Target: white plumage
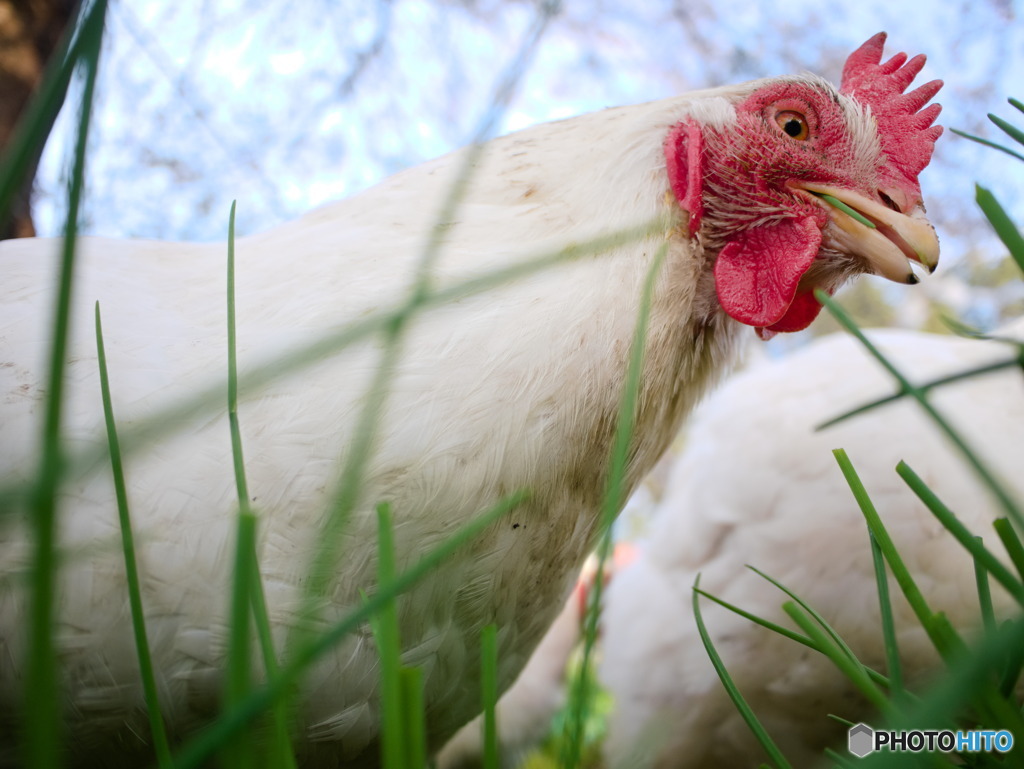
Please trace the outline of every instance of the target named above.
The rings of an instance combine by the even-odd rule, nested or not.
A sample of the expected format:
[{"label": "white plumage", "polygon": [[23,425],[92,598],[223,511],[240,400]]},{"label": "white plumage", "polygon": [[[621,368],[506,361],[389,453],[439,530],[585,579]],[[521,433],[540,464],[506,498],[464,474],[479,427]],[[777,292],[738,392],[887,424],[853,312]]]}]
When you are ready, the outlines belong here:
[{"label": "white plumage", "polygon": [[[845,448],[905,561],[933,609],[946,612],[956,627],[975,627],[980,619],[972,560],[894,472],[899,459],[905,460],[974,533],[982,535],[996,553],[1002,550],[989,523],[1003,512],[946,439],[915,404],[906,399],[816,433],[813,428],[832,417],[895,390],[892,380],[852,337],[835,334],[780,360],[760,364],[736,376],[696,411],[640,557],[611,584],[603,616],[604,644],[601,678],[616,700],[607,747],[611,767],[754,767],[765,759],[726,695],[699,639],[691,606],[691,588],[699,571],[703,590],[777,623],[790,624],[780,607],[787,597],[743,566],[750,564],[779,580],[823,614],[868,666],[886,670],[867,528],[830,450]],[[870,720],[871,711],[843,676],[822,656],[705,601],[701,605],[713,639],[736,683],[794,766],[812,766],[824,745],[840,742],[846,732],[826,715]],[[1024,502],[1020,447],[1024,444],[1024,385],[1017,369],[933,390],[933,402]],[[1013,355],[1006,345],[902,331],[877,331],[871,340],[914,381],[921,382]],[[937,656],[901,595],[895,602],[899,641],[909,686],[918,686],[939,668]],[[995,606],[1007,611],[1012,600],[993,582]]]},{"label": "white plumage", "polygon": [[[661,216],[666,222],[662,233],[427,312],[408,330],[359,510],[349,526],[329,618],[341,617],[374,582],[375,502],[392,503],[401,568],[506,494],[528,488],[533,498],[401,603],[406,664],[425,666],[432,740],[450,734],[479,707],[477,641],[483,624],[498,622],[503,686],[507,686],[561,606],[592,540],[642,280],[660,243],[668,241],[672,252],[658,291],[648,364],[652,393],[629,482],[632,486],[663,449],[679,419],[729,358],[739,326],[726,318],[690,318],[697,272],[703,267],[672,228],[661,154],[663,133],[689,102],[677,100],[529,130],[489,144],[432,275],[438,285]],[[102,305],[115,409],[123,428],[225,374],[224,246],[85,240],[81,242],[69,362],[65,436],[73,449],[104,445],[91,318],[93,301]],[[129,460],[127,469],[151,634],[170,725],[184,729],[216,711],[236,505],[227,419],[217,411],[179,426],[174,436]],[[400,300],[459,160],[450,156],[401,174],[368,192],[237,244],[237,289],[240,371],[274,354]],[[273,622],[282,630],[291,623],[358,409],[379,357],[377,337],[256,392],[245,393],[240,412],[250,493],[260,516],[260,551]],[[144,729],[117,538],[118,526],[109,474],[99,471],[61,491],[63,544],[90,552],[67,562],[62,571],[58,644],[69,663],[66,683],[83,752],[126,722]],[[14,241],[4,244],[3,377],[4,416],[0,460],[6,482],[29,479],[36,454],[43,363],[57,242]],[[376,653],[367,628],[344,643],[310,676],[305,719],[309,746],[356,756],[371,746],[375,733]],[[19,694],[16,676],[22,664],[23,589],[7,578],[0,601],[0,620],[9,656],[0,685],[8,701]],[[3,529],[3,572],[18,573],[28,564],[22,525]],[[593,146],[615,147],[615,163],[594,161]],[[677,397],[664,397],[661,378],[685,383]],[[495,237],[505,227],[517,237]]]},{"label": "white plumage", "polygon": [[[498,500],[524,488],[531,497],[400,601],[404,663],[424,668],[428,739],[434,749],[478,710],[478,638],[484,624],[497,622],[501,687],[510,684],[564,601],[580,564],[591,548],[643,281],[660,247],[668,249],[654,292],[626,488],[633,488],[662,452],[685,414],[727,367],[744,329],[719,303],[728,294],[731,314],[750,325],[788,330],[808,324],[818,309],[809,292],[868,270],[909,281],[908,257],[934,268],[938,245],[923,216],[916,174],[930,157],[937,106],[916,113],[938,85],[900,96],[922,62],[878,68],[883,36],[876,36],[859,53],[848,94],[810,77],[760,81],[543,125],[489,142],[473,168],[462,205],[440,226],[441,248],[428,273],[431,290],[632,227],[656,223],[650,234],[425,311],[407,329],[333,580],[319,596],[324,624],[341,617],[375,584],[375,503],[390,502],[401,569]],[[261,569],[279,649],[297,619],[309,570],[383,343],[379,334],[263,386],[246,388],[246,370],[397,303],[407,295],[442,202],[466,156],[464,150],[399,174],[367,192],[237,243],[237,316],[242,393],[240,416],[250,495],[258,512]],[[79,245],[67,371],[65,441],[72,453],[102,452],[104,442],[92,327],[93,302],[102,306],[115,413],[124,432],[201,388],[223,382],[226,368],[224,246],[83,239]],[[236,503],[227,418],[212,406],[133,454],[126,465],[147,618],[166,721],[176,737],[210,718],[219,708]],[[148,749],[109,474],[102,464],[75,468],[60,491],[60,545],[67,552],[59,576],[56,638],[72,761],[138,764]],[[57,242],[8,242],[0,248],[4,297],[0,309],[0,482],[6,489],[30,481],[36,466]],[[306,766],[376,762],[378,659],[368,627],[346,638],[312,670],[303,683],[296,741]],[[30,554],[28,529],[20,518],[0,529],[0,745],[9,751],[25,659],[23,574]],[[884,238],[822,202],[805,184],[827,189],[886,225]],[[892,79],[899,106],[856,99],[863,78]],[[885,133],[922,137],[896,179]],[[734,238],[729,290],[713,271],[718,250]],[[805,110],[816,131],[792,138],[793,109]],[[754,153],[749,170],[725,166]],[[785,272],[782,290],[770,279],[775,269]]]}]

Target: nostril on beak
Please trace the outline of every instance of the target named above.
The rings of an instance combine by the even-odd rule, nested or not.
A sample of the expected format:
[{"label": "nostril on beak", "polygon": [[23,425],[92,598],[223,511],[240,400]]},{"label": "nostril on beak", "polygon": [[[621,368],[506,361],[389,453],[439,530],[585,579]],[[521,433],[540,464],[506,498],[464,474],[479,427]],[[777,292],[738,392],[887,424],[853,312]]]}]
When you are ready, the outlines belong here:
[{"label": "nostril on beak", "polygon": [[882,203],[892,210],[902,214],[903,212],[899,205],[887,194],[882,190],[878,190],[878,196]]}]

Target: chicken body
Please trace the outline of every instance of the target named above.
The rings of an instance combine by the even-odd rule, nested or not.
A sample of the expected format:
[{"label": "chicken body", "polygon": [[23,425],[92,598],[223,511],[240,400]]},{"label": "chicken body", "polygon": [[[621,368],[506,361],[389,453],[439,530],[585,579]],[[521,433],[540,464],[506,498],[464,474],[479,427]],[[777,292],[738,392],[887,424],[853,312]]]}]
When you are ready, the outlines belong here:
[{"label": "chicken body", "polygon": [[[895,473],[895,464],[904,459],[973,532],[994,542],[991,521],[1004,513],[953,447],[915,403],[905,399],[815,433],[817,424],[893,391],[892,380],[852,337],[836,334],[781,360],[765,363],[737,375],[697,410],[686,433],[686,449],[674,466],[641,554],[609,587],[603,617],[604,647],[600,675],[616,701],[606,746],[610,767],[755,767],[766,758],[725,693],[701,643],[693,617],[691,589],[699,572],[701,589],[764,618],[790,626],[781,606],[787,596],[744,567],[749,563],[784,584],[822,614],[866,665],[884,672],[886,667],[872,559],[865,523],[831,452],[844,447],[906,564],[930,605],[962,629],[976,626],[980,619],[973,561]],[[717,648],[738,687],[793,766],[815,766],[825,745],[842,745],[846,731],[826,715],[871,723],[872,709],[826,658],[705,600],[701,610]],[[1019,447],[1024,444],[1024,386],[1016,369],[932,390],[933,403],[1008,486],[1024,501]],[[922,382],[1013,355],[1006,345],[910,332],[878,331],[870,338],[913,381]],[[906,685],[917,691],[941,666],[932,646],[895,584],[891,586]],[[1005,618],[1014,602],[993,582],[993,601]]]},{"label": "chicken body", "polygon": [[[470,149],[403,172],[357,197],[319,209],[295,222],[237,241],[237,319],[241,381],[240,420],[251,502],[259,514],[259,560],[278,649],[288,654],[288,637],[314,595],[321,630],[357,606],[376,583],[376,503],[391,504],[399,569],[406,568],[479,513],[516,491],[530,497],[399,600],[404,664],[424,668],[428,741],[435,748],[478,711],[479,631],[489,622],[498,624],[499,686],[509,686],[563,603],[593,539],[643,284],[661,248],[665,253],[653,294],[626,490],[633,488],[660,455],[688,410],[729,366],[745,325],[790,330],[813,319],[806,293],[817,284],[831,289],[848,276],[911,258],[934,267],[935,235],[919,226],[920,196],[912,173],[901,211],[881,215],[914,231],[879,248],[839,236],[840,215],[806,191],[790,194],[797,229],[774,230],[755,284],[778,267],[788,276],[784,290],[769,290],[768,311],[749,312],[764,293],[743,284],[743,263],[763,224],[784,221],[788,178],[844,187],[838,194],[878,200],[888,157],[867,106],[814,78],[785,78],[708,91],[540,126],[489,142],[472,166],[464,201],[440,224],[437,214]],[[226,372],[224,246],[83,239],[79,244],[67,371],[64,438],[74,461],[59,494],[61,548],[56,637],[72,764],[138,764],[149,750],[133,646],[112,485],[102,457],[105,444],[92,328],[94,301],[101,305],[116,419],[126,435],[205,386],[216,393]],[[136,447],[126,467],[148,626],[166,722],[176,737],[214,716],[220,704],[236,502],[227,416],[210,405],[177,418],[173,429]],[[508,283],[463,295],[416,315],[403,329],[374,438],[367,448],[363,483],[326,581],[314,584],[309,571],[325,542],[341,471],[357,441],[357,423],[386,344],[379,333],[342,350],[321,350],[305,368],[256,385],[254,368],[407,298],[436,223],[440,249],[425,269],[427,289],[441,289],[544,252],[558,253],[634,226],[646,232]],[[19,240],[0,247],[5,297],[0,307],[0,485],[23,492],[37,465],[57,242]],[[303,680],[295,740],[305,766],[374,765],[377,756],[379,663],[370,631],[365,627],[341,641]],[[30,528],[19,516],[0,528],[0,615],[0,762],[11,763],[25,649],[26,590],[18,578],[31,564]],[[764,146],[744,188],[732,190],[724,178],[703,188],[701,142],[725,154],[730,134],[748,144],[758,131],[786,150],[773,161]],[[790,148],[773,99],[830,119],[828,136],[846,137],[833,164],[820,161],[830,145]],[[732,234],[745,240],[726,277],[715,276],[714,261]],[[800,270],[784,266],[791,251],[800,253]],[[771,194],[763,211],[754,206],[758,190]],[[8,506],[25,505],[16,492]]]},{"label": "chicken body", "polygon": [[[663,231],[608,253],[592,256],[427,312],[407,331],[359,506],[348,527],[325,621],[343,616],[375,582],[375,503],[391,503],[401,569],[507,494],[526,489],[532,497],[401,602],[405,664],[425,666],[431,737],[447,736],[478,708],[478,632],[488,622],[498,622],[502,685],[508,685],[561,606],[592,543],[642,281],[660,244],[671,248],[653,309],[642,415],[630,485],[655,461],[684,413],[729,360],[739,326],[725,317],[702,318],[692,311],[701,264],[678,233],[660,159],[662,134],[687,102],[678,100],[644,110],[612,112],[600,124],[605,136],[576,136],[579,121],[544,128],[544,139],[579,149],[575,156],[547,152],[536,130],[491,143],[449,230],[433,277],[440,285],[597,235],[663,217]],[[243,391],[240,415],[250,496],[260,515],[260,554],[272,622],[283,631],[296,621],[306,578],[364,395],[381,356],[379,336],[257,391],[243,392],[249,365],[402,299],[426,236],[459,162],[452,157],[400,175],[363,195],[237,244],[237,318]],[[150,633],[170,723],[184,730],[216,711],[224,647],[236,501],[226,414],[215,407],[129,460],[127,470]],[[102,307],[114,407],[123,429],[226,373],[224,246],[188,246],[84,239],[78,267],[65,434],[74,449],[104,445],[91,315],[94,300]],[[67,561],[61,571],[59,646],[69,665],[65,686],[87,751],[91,741],[143,723],[110,474],[104,469],[61,490],[61,542],[93,552]],[[1,464],[7,481],[29,479],[35,458],[46,346],[37,330],[47,328],[55,259],[40,258],[58,243],[8,242],[1,254],[10,299],[3,306],[5,396]],[[375,752],[376,652],[368,628],[343,642],[309,677],[305,741],[351,757]],[[13,660],[0,674],[6,698],[18,697],[17,673],[23,663],[24,590],[6,581],[0,607],[3,635]],[[20,524],[3,529],[3,572],[11,574],[29,566],[26,533]],[[624,178],[600,186],[604,200],[585,193],[618,168],[585,158],[593,141],[618,149]],[[516,238],[488,239],[512,217]]]}]

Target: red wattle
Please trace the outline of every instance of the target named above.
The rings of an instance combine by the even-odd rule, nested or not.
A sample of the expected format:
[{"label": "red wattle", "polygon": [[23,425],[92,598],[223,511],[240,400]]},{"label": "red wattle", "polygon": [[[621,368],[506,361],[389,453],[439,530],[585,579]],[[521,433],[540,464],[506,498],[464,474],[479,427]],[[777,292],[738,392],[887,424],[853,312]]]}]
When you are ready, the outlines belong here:
[{"label": "red wattle", "polygon": [[757,328],[758,335],[765,341],[778,332],[795,332],[807,328],[814,320],[823,308],[814,296],[813,291],[805,291],[797,294],[789,308],[780,320],[770,326]]},{"label": "red wattle", "polygon": [[[755,227],[737,234],[719,253],[714,268],[716,291],[722,308],[733,318],[743,323],[776,331],[799,330],[795,327],[806,320],[802,328],[809,324],[820,309],[811,293],[803,294],[797,302],[797,290],[800,280],[817,256],[822,239],[821,230],[813,216],[798,219],[788,219]],[[817,307],[813,311],[804,296]]]}]

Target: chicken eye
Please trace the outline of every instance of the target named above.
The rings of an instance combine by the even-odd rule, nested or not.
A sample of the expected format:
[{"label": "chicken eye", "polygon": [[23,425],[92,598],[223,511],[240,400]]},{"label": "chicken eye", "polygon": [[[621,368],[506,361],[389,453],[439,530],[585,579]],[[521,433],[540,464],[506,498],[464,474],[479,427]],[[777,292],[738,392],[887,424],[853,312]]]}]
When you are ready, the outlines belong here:
[{"label": "chicken eye", "polygon": [[809,137],[809,127],[805,116],[798,112],[789,110],[784,110],[775,114],[775,121],[785,134],[794,139],[800,141],[806,141]]}]

